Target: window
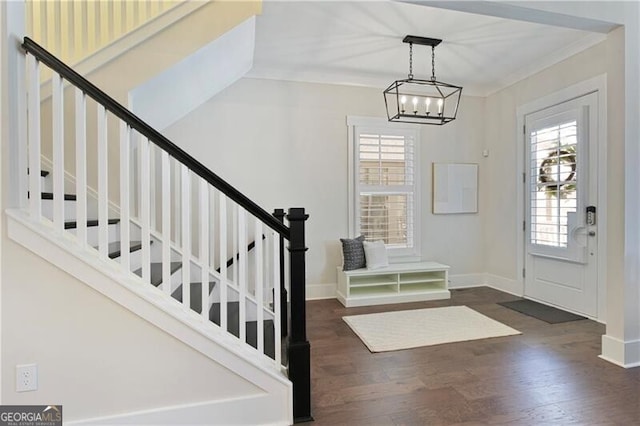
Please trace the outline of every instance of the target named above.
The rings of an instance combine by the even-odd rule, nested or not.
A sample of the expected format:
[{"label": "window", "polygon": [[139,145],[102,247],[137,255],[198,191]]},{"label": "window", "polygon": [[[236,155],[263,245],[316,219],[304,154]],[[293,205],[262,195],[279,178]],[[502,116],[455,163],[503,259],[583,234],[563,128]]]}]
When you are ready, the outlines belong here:
[{"label": "window", "polygon": [[348,121],[350,137],[350,218],[351,233],[354,237],[362,233],[368,241],[383,240],[391,257],[419,257],[419,210],[418,185],[419,180],[418,141],[419,133],[416,126],[406,126],[381,120],[349,117]]},{"label": "window", "polygon": [[577,209],[577,120],[572,120],[548,127],[533,130],[530,135],[531,159],[531,180],[533,188],[530,194],[531,244],[542,245],[563,248],[567,248],[568,236],[569,216],[576,213]]}]

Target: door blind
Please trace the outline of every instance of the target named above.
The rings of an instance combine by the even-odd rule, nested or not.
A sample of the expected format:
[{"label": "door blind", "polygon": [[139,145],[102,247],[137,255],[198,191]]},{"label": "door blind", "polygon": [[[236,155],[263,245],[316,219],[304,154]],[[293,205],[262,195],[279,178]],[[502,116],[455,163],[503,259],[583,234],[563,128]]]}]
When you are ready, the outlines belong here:
[{"label": "door blind", "polygon": [[562,248],[567,248],[568,242],[569,216],[577,211],[577,185],[579,174],[577,158],[579,154],[577,150],[577,122],[573,120],[557,125],[535,130],[530,133],[531,146],[530,167],[530,179],[531,185],[530,196],[531,244]]}]

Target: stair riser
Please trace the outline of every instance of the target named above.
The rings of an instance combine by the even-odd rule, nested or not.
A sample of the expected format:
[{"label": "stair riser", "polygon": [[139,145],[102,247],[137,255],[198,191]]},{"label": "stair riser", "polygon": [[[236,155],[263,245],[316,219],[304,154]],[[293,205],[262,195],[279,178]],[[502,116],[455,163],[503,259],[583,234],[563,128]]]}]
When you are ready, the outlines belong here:
[{"label": "stair riser", "polygon": [[[98,246],[99,242],[99,226],[92,226],[87,228],[87,241],[89,246]],[[109,224],[108,227],[108,242],[114,242],[120,240],[120,224]],[[66,230],[76,235],[77,229],[74,228]]]},{"label": "stair riser", "polygon": [[53,190],[51,178],[50,179],[51,174],[48,175],[50,176],[45,177],[41,177],[41,188],[42,192],[52,192]]},{"label": "stair riser", "polygon": [[[76,201],[64,201],[64,220],[69,221],[76,220],[77,217],[76,212]],[[54,200],[45,200],[41,200],[42,206],[42,215],[50,220],[53,220]]]},{"label": "stair riser", "polygon": [[[142,250],[137,250],[129,253],[130,271],[133,272],[141,268],[142,262]],[[118,258],[114,258],[113,260],[120,263],[122,259],[119,256]]]},{"label": "stair riser", "polygon": [[[77,201],[64,201],[64,217],[65,221],[71,221],[77,219]],[[53,219],[54,200],[45,200],[41,200],[42,206],[42,215],[47,218],[51,220]],[[93,218],[97,217],[98,213],[97,208],[95,207],[93,202],[88,202],[87,211],[87,218]]]}]

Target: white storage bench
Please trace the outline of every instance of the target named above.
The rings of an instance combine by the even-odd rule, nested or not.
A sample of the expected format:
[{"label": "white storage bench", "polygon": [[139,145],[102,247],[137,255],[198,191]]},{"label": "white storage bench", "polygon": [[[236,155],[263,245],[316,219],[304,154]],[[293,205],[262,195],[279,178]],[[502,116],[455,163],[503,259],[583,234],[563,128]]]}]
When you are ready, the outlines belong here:
[{"label": "white storage bench", "polygon": [[448,288],[448,272],[449,266],[433,262],[392,264],[385,268],[371,270],[365,269],[342,271],[341,267],[337,267],[337,298],[345,307],[349,307],[445,299],[451,298]]}]

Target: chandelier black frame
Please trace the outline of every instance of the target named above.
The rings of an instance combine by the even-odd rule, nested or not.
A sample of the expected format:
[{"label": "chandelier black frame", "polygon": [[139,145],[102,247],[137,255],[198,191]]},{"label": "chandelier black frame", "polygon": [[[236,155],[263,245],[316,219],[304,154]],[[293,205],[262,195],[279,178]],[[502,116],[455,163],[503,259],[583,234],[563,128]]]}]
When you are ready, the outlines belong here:
[{"label": "chandelier black frame", "polygon": [[[385,104],[389,121],[424,124],[442,125],[452,121],[456,118],[462,91],[462,87],[443,82],[437,81],[435,74],[435,47],[441,43],[442,39],[438,39],[408,35],[404,37],[403,42],[409,44],[409,73],[407,79],[397,80],[390,85],[383,93],[385,100]],[[413,74],[413,44],[431,46],[432,54],[432,74],[430,80],[416,79]]]}]

